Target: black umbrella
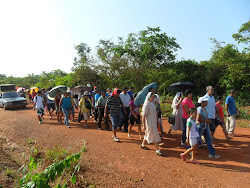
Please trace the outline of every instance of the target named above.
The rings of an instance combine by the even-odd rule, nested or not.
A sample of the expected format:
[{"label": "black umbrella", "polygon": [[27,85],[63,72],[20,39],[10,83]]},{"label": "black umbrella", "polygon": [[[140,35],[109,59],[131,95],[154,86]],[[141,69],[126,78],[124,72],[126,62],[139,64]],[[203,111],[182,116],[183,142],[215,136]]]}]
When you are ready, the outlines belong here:
[{"label": "black umbrella", "polygon": [[196,86],[190,82],[179,82],[175,83],[172,83],[169,87],[168,89],[171,91],[176,92],[183,92],[187,89],[189,89],[193,90],[197,88],[197,86]]}]

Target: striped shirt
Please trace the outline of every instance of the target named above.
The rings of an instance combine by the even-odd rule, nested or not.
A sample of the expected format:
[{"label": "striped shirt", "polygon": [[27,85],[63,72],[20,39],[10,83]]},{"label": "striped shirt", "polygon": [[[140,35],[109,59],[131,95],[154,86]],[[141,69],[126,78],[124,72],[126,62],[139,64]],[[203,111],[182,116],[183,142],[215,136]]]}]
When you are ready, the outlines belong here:
[{"label": "striped shirt", "polygon": [[110,114],[113,115],[120,115],[121,105],[122,104],[123,104],[121,99],[120,97],[116,98],[113,96],[109,96],[111,97],[108,97],[107,101],[107,105],[111,106],[110,107]]}]

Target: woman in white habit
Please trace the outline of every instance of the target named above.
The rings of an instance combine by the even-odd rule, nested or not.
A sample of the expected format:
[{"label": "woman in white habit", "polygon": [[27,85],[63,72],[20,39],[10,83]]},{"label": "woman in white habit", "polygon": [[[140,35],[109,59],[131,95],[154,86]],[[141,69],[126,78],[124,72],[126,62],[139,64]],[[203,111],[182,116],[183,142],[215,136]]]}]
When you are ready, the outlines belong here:
[{"label": "woman in white habit", "polygon": [[182,92],[177,92],[177,93],[174,98],[172,102],[171,108],[173,108],[173,110],[172,114],[175,118],[175,124],[172,124],[169,131],[168,130],[168,134],[171,134],[171,130],[183,130],[183,124],[182,120],[183,112],[182,106],[183,94]]},{"label": "woman in white habit", "polygon": [[143,127],[145,130],[145,134],[144,139],[141,145],[141,148],[144,149],[148,150],[149,148],[145,146],[145,142],[147,141],[149,145],[150,144],[153,143],[155,147],[157,155],[163,155],[159,149],[158,144],[161,140],[161,139],[158,132],[157,123],[157,116],[156,107],[154,103],[155,95],[154,93],[150,92],[149,92],[146,97],[145,101],[143,105],[142,112],[142,123]]}]

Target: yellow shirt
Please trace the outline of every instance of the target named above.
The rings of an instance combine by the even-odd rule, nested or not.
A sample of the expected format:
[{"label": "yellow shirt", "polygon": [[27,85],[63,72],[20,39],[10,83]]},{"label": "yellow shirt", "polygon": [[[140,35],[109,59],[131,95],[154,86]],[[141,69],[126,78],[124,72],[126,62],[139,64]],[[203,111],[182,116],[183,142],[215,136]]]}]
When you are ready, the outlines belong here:
[{"label": "yellow shirt", "polygon": [[[81,112],[88,112],[89,114],[90,110],[91,109],[87,109],[85,105],[85,99],[83,96],[80,100],[80,106]],[[89,98],[87,99],[90,103],[92,107],[92,104]]]}]

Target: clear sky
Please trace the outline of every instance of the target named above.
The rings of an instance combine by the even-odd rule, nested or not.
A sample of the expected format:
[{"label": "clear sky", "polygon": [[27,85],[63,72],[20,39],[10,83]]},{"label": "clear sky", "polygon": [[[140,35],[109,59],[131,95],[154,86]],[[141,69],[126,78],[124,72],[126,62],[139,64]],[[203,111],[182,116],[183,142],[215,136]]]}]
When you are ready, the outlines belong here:
[{"label": "clear sky", "polygon": [[232,34],[237,32],[241,25],[249,20],[250,16],[250,0],[209,0],[205,1],[199,0],[118,0],[29,0],[0,0],[0,74],[19,76],[25,76],[32,73],[38,74],[44,71],[51,71],[56,69],[60,69],[69,73],[73,65],[73,61],[76,54],[74,46],[82,42],[87,43],[92,49],[94,53],[100,39],[111,39],[116,42],[118,36],[126,38],[129,33],[136,33],[148,27],[158,27],[170,37],[175,37],[182,49],[177,52],[177,59],[193,59],[197,61],[208,60],[211,56],[211,52],[212,44],[209,38],[215,38],[220,41],[228,43],[235,43],[232,38]]}]

